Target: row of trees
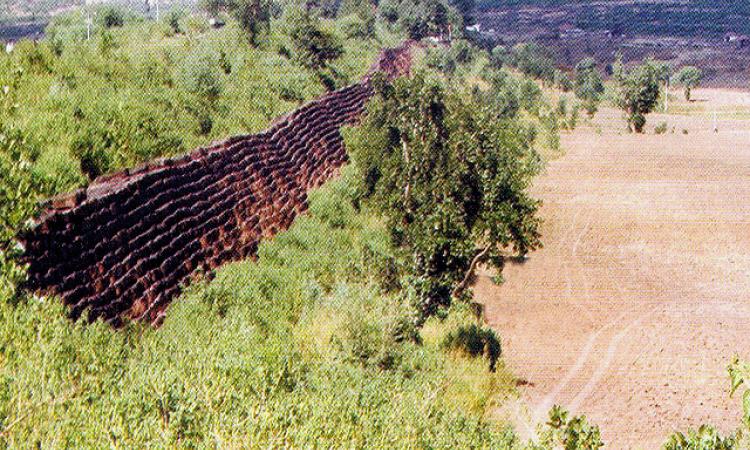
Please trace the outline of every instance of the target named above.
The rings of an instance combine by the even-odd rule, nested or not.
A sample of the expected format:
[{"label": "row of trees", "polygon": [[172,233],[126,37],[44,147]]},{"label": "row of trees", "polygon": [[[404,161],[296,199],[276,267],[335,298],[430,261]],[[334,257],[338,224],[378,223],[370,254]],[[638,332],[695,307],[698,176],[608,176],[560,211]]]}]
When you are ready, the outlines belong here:
[{"label": "row of trees", "polygon": [[[537,79],[548,85],[555,86],[564,91],[573,90],[590,117],[596,113],[605,93],[605,86],[596,61],[591,58],[582,59],[575,67],[572,80],[566,73],[557,68],[553,55],[547,48],[535,43],[517,45],[510,49],[503,46],[497,46],[489,53],[489,62],[491,67],[498,69],[507,64],[516,68],[526,75]],[[616,88],[615,103],[626,112],[630,129],[641,133],[646,121],[645,116],[654,110],[670,80],[673,84],[683,86],[685,98],[690,101],[692,90],[702,82],[702,70],[692,66],[684,66],[674,75],[670,66],[665,63],[649,60],[639,66],[627,70],[619,58],[611,68],[611,74]]]}]

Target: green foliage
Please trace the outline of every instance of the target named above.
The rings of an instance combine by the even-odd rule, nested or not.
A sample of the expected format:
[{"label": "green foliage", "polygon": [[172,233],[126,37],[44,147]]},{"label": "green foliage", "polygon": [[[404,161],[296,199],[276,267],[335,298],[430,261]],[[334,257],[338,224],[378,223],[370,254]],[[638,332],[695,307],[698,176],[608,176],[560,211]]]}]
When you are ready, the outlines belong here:
[{"label": "green foliage", "polygon": [[32,173],[32,165],[39,155],[39,150],[29,143],[24,135],[17,130],[0,127],[0,200],[0,268],[0,298],[9,299],[15,297],[15,286],[25,278],[25,273],[22,266],[17,261],[21,251],[15,241],[15,234],[27,218],[33,215],[36,210],[36,202],[42,189],[42,182]]},{"label": "green foliage", "polygon": [[667,122],[661,122],[660,124],[655,127],[655,134],[661,135],[659,134],[664,134],[667,132],[668,126]]},{"label": "green foliage", "polygon": [[696,430],[692,430],[688,431],[687,435],[680,432],[675,433],[669,437],[663,447],[664,450],[731,450],[735,448],[735,439],[731,437],[722,438],[718,432],[711,426],[703,425]]},{"label": "green foliage", "polygon": [[549,419],[547,423],[547,429],[542,433],[541,438],[542,448],[555,448],[560,447],[566,450],[595,450],[605,446],[601,439],[598,426],[589,424],[585,416],[577,416],[569,418],[569,412],[556,405],[549,411]]},{"label": "green foliage", "polygon": [[450,46],[441,46],[428,48],[425,61],[427,66],[440,72],[447,76],[452,76],[460,66],[466,66],[472,63],[475,59],[475,49],[466,40],[458,39],[452,42]]},{"label": "green foliage", "polygon": [[509,64],[517,68],[526,75],[551,83],[554,81],[555,65],[554,61],[548,49],[536,43],[527,43],[525,44],[520,44],[514,47],[510,55]]},{"label": "green foliage", "polygon": [[553,85],[562,91],[567,92],[574,88],[573,82],[570,78],[567,73],[556,68],[553,75]]},{"label": "green foliage", "polygon": [[110,29],[108,28],[122,27],[125,23],[125,18],[126,14],[124,10],[118,6],[108,5],[99,9],[97,13],[99,24],[105,28]]},{"label": "green foliage", "polygon": [[171,33],[175,34],[179,34],[183,33],[183,29],[181,23],[186,14],[184,10],[180,8],[172,8],[168,13],[166,19],[168,25],[169,25]]},{"label": "green foliage", "polygon": [[449,26],[456,30],[462,29],[462,20],[454,10],[441,0],[383,0],[379,8],[380,14],[386,22],[395,24],[399,29],[413,39],[422,39],[426,37],[447,35]]},{"label": "green foliage", "polygon": [[473,15],[476,5],[475,0],[450,0],[450,5],[454,7],[460,14],[463,20],[464,24],[468,25],[474,23],[474,19]]},{"label": "green foliage", "polygon": [[243,31],[246,33],[249,43],[253,46],[259,45],[261,35],[270,31],[270,22],[272,15],[271,4],[271,0],[203,0],[202,5],[209,13],[215,16],[220,12],[226,12],[232,15],[238,22]]},{"label": "green foliage", "polygon": [[508,60],[510,56],[508,49],[501,45],[499,45],[494,47],[490,53],[489,62],[492,68],[497,69],[501,69]]},{"label": "green foliage", "polygon": [[596,61],[590,58],[586,58],[577,64],[575,70],[575,92],[577,97],[582,100],[587,113],[592,118],[598,109],[598,105],[605,90],[602,78],[596,66]]},{"label": "green foliage", "polygon": [[[209,104],[215,104],[222,92],[223,88],[220,73],[220,55],[209,53],[199,51],[190,55],[183,64],[179,78],[186,91],[195,95]],[[228,63],[224,60],[224,67]]]},{"label": "green foliage", "polygon": [[344,23],[343,28],[345,36],[351,39],[370,39],[375,37],[376,27],[376,17],[371,8],[369,7],[365,7],[348,17]]},{"label": "green foliage", "polygon": [[523,255],[539,246],[539,219],[534,216],[539,204],[525,192],[540,167],[538,155],[533,151],[522,129],[512,120],[498,120],[488,105],[477,104],[456,92],[446,93],[441,86],[418,75],[410,79],[400,79],[391,85],[383,80],[376,81],[376,96],[369,104],[368,113],[361,126],[349,135],[348,148],[361,173],[361,190],[365,199],[387,217],[392,239],[408,262],[409,281],[417,308],[425,318],[450,303],[452,296],[462,296],[478,262],[486,262],[495,267],[501,267],[506,248]]},{"label": "green foliage", "polygon": [[702,80],[703,74],[699,68],[692,66],[684,66],[674,77],[674,79],[677,84],[684,87],[685,100],[691,100],[691,93],[693,89],[699,86]]},{"label": "green foliage", "polygon": [[617,104],[628,114],[628,124],[632,131],[642,133],[646,122],[646,115],[653,111],[658,102],[661,90],[660,82],[663,74],[657,64],[650,60],[628,72],[620,64],[614,74],[619,89],[616,100]]},{"label": "green foliage", "polygon": [[[736,355],[728,368],[731,386],[730,395],[733,395],[743,384],[747,386],[750,385],[750,364],[739,359]],[[745,389],[742,396],[743,412],[743,419],[747,427],[750,428],[750,389]]]},{"label": "green foliage", "polygon": [[471,357],[482,356],[488,358],[490,371],[495,371],[497,362],[501,354],[501,346],[500,341],[496,334],[492,329],[478,326],[477,324],[461,326],[457,329],[450,332],[443,340],[442,345],[446,349],[463,352]]},{"label": "green foliage", "polygon": [[457,62],[448,48],[438,47],[434,48],[428,48],[426,56],[425,63],[428,67],[438,71],[447,76],[452,76],[455,72],[457,68]]},{"label": "green foliage", "polygon": [[329,63],[339,58],[343,53],[343,49],[342,45],[336,36],[320,28],[316,22],[317,19],[312,17],[307,13],[300,10],[295,13],[291,13],[289,19],[290,25],[289,34],[294,50],[294,56],[303,66],[311,70],[319,71],[328,67]]}]

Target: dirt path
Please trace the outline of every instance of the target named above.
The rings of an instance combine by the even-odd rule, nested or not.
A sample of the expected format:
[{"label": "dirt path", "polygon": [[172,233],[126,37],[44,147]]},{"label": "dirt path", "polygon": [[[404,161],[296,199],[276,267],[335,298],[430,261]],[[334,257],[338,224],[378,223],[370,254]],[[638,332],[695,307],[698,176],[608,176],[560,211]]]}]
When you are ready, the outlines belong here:
[{"label": "dirt path", "polygon": [[[741,413],[740,398],[729,399],[726,367],[735,353],[750,358],[750,120],[728,119],[737,115],[719,115],[719,133],[713,133],[712,114],[649,117],[652,126],[666,120],[675,134],[637,136],[626,134],[619,113],[604,109],[591,127],[584,127],[562,138],[566,155],[551,163],[534,190],[546,202],[543,208],[545,248],[531,255],[525,263],[507,266],[503,286],[495,286],[486,272],[480,276],[474,292],[485,305],[489,322],[501,334],[506,360],[520,379],[529,383],[520,388],[531,419],[543,422],[551,406],[558,403],[577,413],[583,413],[600,426],[607,448],[658,448],[671,431],[710,422],[727,432],[738,426]],[[706,111],[735,109],[750,112],[750,93],[702,91],[696,93]]]}]

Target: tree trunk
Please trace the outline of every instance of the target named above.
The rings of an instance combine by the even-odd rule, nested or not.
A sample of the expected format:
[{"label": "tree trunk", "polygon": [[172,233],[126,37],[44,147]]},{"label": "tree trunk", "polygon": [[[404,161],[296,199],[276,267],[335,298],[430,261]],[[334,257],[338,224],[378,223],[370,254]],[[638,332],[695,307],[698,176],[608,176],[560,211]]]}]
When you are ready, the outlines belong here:
[{"label": "tree trunk", "polygon": [[472,278],[477,266],[490,250],[490,246],[487,246],[482,250],[478,253],[475,256],[472,260],[470,265],[463,279],[455,289],[454,288],[453,295],[454,298],[460,296],[467,288],[472,279]]}]

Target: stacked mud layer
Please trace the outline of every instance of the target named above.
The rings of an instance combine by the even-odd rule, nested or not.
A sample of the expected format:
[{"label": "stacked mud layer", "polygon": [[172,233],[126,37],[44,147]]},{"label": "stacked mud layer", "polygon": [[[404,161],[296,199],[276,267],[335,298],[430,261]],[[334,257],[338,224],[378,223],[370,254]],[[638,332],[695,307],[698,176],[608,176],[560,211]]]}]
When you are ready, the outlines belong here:
[{"label": "stacked mud layer", "polygon": [[307,209],[307,191],[330,178],[347,159],[339,127],[354,123],[363,112],[367,100],[371,95],[370,74],[382,71],[391,79],[409,71],[410,47],[408,43],[401,47],[383,51],[368,75],[361,82],[323,96],[275,122],[269,130],[256,135],[238,136],[179,158],[163,160],[95,180],[88,188],[54,200],[33,229],[20,237],[26,248],[25,258],[29,265],[28,289],[60,295],[69,306],[71,316],[77,320],[85,312],[90,320],[103,319],[117,326],[128,320],[143,320],[158,324],[163,318],[167,306],[193,274],[212,270],[225,262],[253,256],[261,240],[289,227],[296,216]]}]

